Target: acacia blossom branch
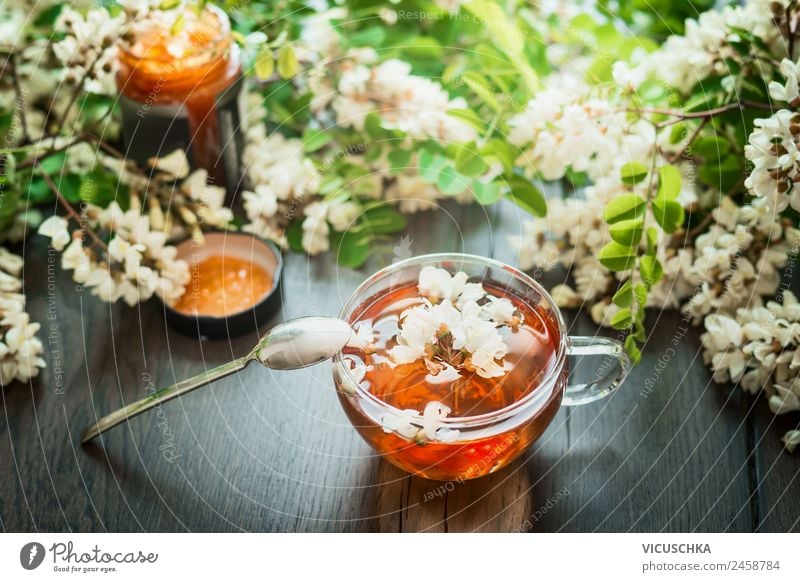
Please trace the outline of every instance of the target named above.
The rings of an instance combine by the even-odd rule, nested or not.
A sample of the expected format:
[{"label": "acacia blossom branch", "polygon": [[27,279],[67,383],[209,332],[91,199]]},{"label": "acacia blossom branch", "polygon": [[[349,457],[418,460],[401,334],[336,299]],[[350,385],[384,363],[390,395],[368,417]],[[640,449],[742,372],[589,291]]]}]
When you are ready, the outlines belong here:
[{"label": "acacia blossom branch", "polygon": [[48,186],[53,193],[60,204],[66,211],[70,217],[77,222],[82,232],[86,232],[93,241],[96,244],[106,251],[108,250],[106,243],[90,228],[86,228],[83,218],[66,199],[52,179],[45,171],[40,172]]},{"label": "acacia blossom branch", "polygon": [[618,109],[623,112],[642,114],[666,115],[675,118],[658,124],[658,127],[662,128],[688,119],[700,119],[707,118],[730,111],[738,109],[750,108],[774,112],[774,108],[768,104],[746,100],[731,103],[708,110],[693,112],[685,112],[671,109],[655,108],[646,108],[626,107]]},{"label": "acacia blossom branch", "polygon": [[[35,166],[47,158],[58,153],[65,151],[74,146],[89,140],[88,134],[83,134],[78,136],[77,136],[67,143],[58,147],[51,147],[29,159],[23,161],[16,165],[18,169],[23,169]],[[35,149],[36,144],[31,144],[32,149]],[[51,138],[44,138],[49,141]]]}]

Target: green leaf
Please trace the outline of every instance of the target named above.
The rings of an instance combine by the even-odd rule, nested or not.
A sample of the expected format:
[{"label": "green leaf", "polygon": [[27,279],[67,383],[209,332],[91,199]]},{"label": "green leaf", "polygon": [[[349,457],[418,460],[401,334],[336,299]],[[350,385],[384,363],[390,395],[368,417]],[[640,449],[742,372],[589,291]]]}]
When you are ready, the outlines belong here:
[{"label": "green leaf", "polygon": [[91,179],[85,179],[81,181],[78,190],[78,199],[83,201],[90,202],[96,198],[100,190],[100,186],[96,180],[89,178]]},{"label": "green leaf", "polygon": [[442,193],[448,195],[457,195],[465,191],[470,182],[468,178],[462,175],[450,165],[445,165],[440,172],[437,181],[437,186]]},{"label": "green leaf", "polygon": [[488,79],[476,72],[472,71],[467,71],[462,74],[462,82],[468,87],[486,104],[496,112],[502,111],[502,107],[495,95],[493,87]]},{"label": "green leaf", "polygon": [[472,183],[472,188],[475,199],[483,206],[491,205],[499,201],[502,196],[502,192],[501,185],[494,181],[486,183],[475,180]]},{"label": "green leaf", "polygon": [[303,232],[302,225],[302,221],[298,220],[291,223],[286,229],[285,233],[287,242],[291,250],[297,252],[304,252],[302,244],[302,238]]},{"label": "green leaf", "polygon": [[658,232],[656,228],[651,226],[647,228],[646,232],[647,246],[647,254],[651,256],[655,256],[657,249]]},{"label": "green leaf", "polygon": [[684,210],[681,204],[674,200],[670,200],[662,196],[663,197],[656,197],[652,202],[652,212],[654,217],[663,230],[668,234],[672,234],[682,226],[684,221]]},{"label": "green leaf", "polygon": [[364,154],[364,160],[371,163],[376,161],[380,156],[383,149],[380,144],[372,143],[366,150]]},{"label": "green leaf", "polygon": [[453,109],[447,110],[447,114],[468,124],[482,133],[486,128],[486,123],[473,110],[464,108],[466,109]]},{"label": "green leaf", "polygon": [[66,152],[59,152],[59,153],[48,156],[38,164],[40,169],[45,173],[52,175],[62,170],[66,157]]},{"label": "green leaf", "polygon": [[610,321],[611,327],[618,330],[621,330],[630,328],[633,322],[633,317],[630,309],[626,307],[621,309],[613,315]]},{"label": "green leaf", "polygon": [[704,136],[696,139],[691,145],[691,153],[706,160],[721,159],[730,151],[730,142],[717,136]]},{"label": "green leaf", "polygon": [[701,165],[698,170],[697,174],[700,181],[714,188],[723,192],[729,191],[738,183],[741,178],[743,169],[743,162],[739,155],[730,154],[719,160],[714,160]]},{"label": "green leaf", "polygon": [[427,36],[414,36],[404,40],[404,45],[398,48],[405,60],[420,61],[420,64],[433,61],[436,62],[441,62],[444,50],[440,42],[434,38]]},{"label": "green leaf", "polygon": [[14,183],[16,179],[16,157],[10,153],[0,154],[0,197],[9,185]]},{"label": "green leaf", "polygon": [[611,225],[609,229],[610,234],[613,240],[623,245],[630,246],[638,245],[642,235],[644,227],[644,222],[643,218],[637,218],[618,221]]},{"label": "green leaf", "polygon": [[612,298],[612,300],[618,307],[630,307],[633,302],[632,282],[628,279],[622,284]]},{"label": "green leaf", "polygon": [[623,165],[620,171],[621,178],[624,183],[630,185],[636,184],[644,180],[648,174],[648,169],[643,163],[632,161],[634,162],[629,162]]},{"label": "green leaf", "polygon": [[678,169],[671,165],[666,165],[659,168],[659,182],[657,195],[668,199],[673,200],[677,198],[681,189],[681,174]]},{"label": "green leaf", "polygon": [[85,180],[82,180],[80,176],[72,173],[59,177],[54,178],[57,187],[66,200],[73,204],[81,202],[81,189],[84,188],[84,184]]},{"label": "green leaf", "polygon": [[65,4],[61,3],[57,3],[41,11],[34,22],[34,26],[39,27],[52,27],[57,20]]},{"label": "green leaf", "polygon": [[275,64],[271,48],[264,46],[259,52],[255,60],[254,67],[254,71],[257,77],[262,80],[268,80],[272,75],[275,68]]},{"label": "green leaf", "polygon": [[681,122],[674,124],[670,132],[669,142],[673,145],[677,144],[690,135],[689,126],[687,122]]},{"label": "green leaf", "polygon": [[336,253],[337,262],[344,266],[352,268],[359,268],[367,259],[370,252],[371,235],[365,231],[347,231],[340,233],[336,233],[333,238],[332,250]]},{"label": "green leaf", "polygon": [[410,150],[396,149],[391,151],[390,151],[387,157],[390,163],[390,168],[393,173],[396,173],[408,168],[412,152]]},{"label": "green leaf", "polygon": [[643,308],[646,304],[648,292],[648,288],[646,284],[642,283],[638,283],[638,284],[634,286],[633,291],[634,297],[636,302],[640,308],[638,311],[639,316],[642,317],[644,316],[644,310]]},{"label": "green leaf", "polygon": [[647,255],[640,258],[639,269],[642,279],[647,286],[651,287],[657,283],[663,275],[663,268],[659,260],[652,256]]},{"label": "green leaf", "polygon": [[472,0],[464,5],[465,9],[470,12],[483,24],[495,43],[510,56],[517,56],[521,54],[525,46],[525,39],[520,28],[505,12],[501,5],[491,0]]},{"label": "green leaf", "polygon": [[303,145],[303,153],[311,153],[320,149],[329,143],[334,137],[327,132],[320,130],[319,131],[307,128],[302,137]]},{"label": "green leaf", "polygon": [[35,206],[44,203],[54,201],[54,195],[44,178],[38,175],[34,175],[30,180],[27,193],[28,202],[30,206]]},{"label": "green leaf", "polygon": [[180,33],[184,29],[185,25],[185,16],[183,13],[179,13],[170,28],[170,34],[174,36]]},{"label": "green leaf", "polygon": [[488,170],[489,166],[476,150],[476,146],[474,142],[470,142],[459,149],[455,158],[455,166],[457,171],[465,176],[474,177],[482,175]]},{"label": "green leaf", "polygon": [[323,178],[319,189],[319,193],[324,196],[337,192],[341,189],[344,184],[344,180],[339,176],[332,174],[326,174]]},{"label": "green leaf", "polygon": [[508,195],[515,203],[533,215],[543,217],[547,215],[547,206],[545,197],[538,188],[523,178],[519,177],[514,177],[507,180],[510,188]]},{"label": "green leaf", "polygon": [[448,165],[448,159],[425,148],[419,153],[419,174],[423,181],[433,184],[437,183],[442,170]]},{"label": "green leaf", "polygon": [[405,230],[407,226],[406,218],[391,205],[386,203],[377,203],[366,208],[360,217],[360,221],[364,226],[367,232],[374,234],[391,234]]},{"label": "green leaf", "polygon": [[386,32],[384,28],[380,26],[372,26],[354,33],[346,39],[349,45],[353,47],[362,47],[366,46],[373,47],[378,47],[383,43],[386,37]]},{"label": "green leaf", "polygon": [[298,71],[298,61],[292,45],[284,45],[278,52],[278,57],[277,70],[281,78],[286,79],[294,77]]},{"label": "green leaf", "polygon": [[641,217],[645,213],[647,204],[645,200],[638,195],[630,193],[618,196],[613,199],[606,205],[605,212],[605,219],[607,223],[612,224],[624,220],[628,220]]},{"label": "green leaf", "polygon": [[19,209],[20,205],[20,196],[18,191],[9,189],[3,192],[3,196],[0,196],[0,225],[6,226],[13,222],[14,217]]},{"label": "green leaf", "polygon": [[637,345],[634,337],[629,335],[625,340],[624,345],[626,352],[634,364],[640,363],[641,358],[641,352]]},{"label": "green leaf", "polygon": [[512,174],[515,166],[515,161],[518,156],[519,152],[518,148],[501,138],[495,137],[488,141],[481,150],[482,154],[488,157],[495,157],[501,162],[506,173]]},{"label": "green leaf", "polygon": [[615,241],[611,241],[604,246],[599,252],[597,257],[601,264],[613,271],[622,271],[629,270],[635,263],[636,258],[634,249],[629,246],[623,245]]},{"label": "green leaf", "polygon": [[69,201],[81,201],[102,207],[107,207],[112,201],[120,199],[121,206],[123,199],[127,199],[128,191],[127,187],[119,183],[115,175],[100,167],[97,167],[82,177],[72,174],[65,176],[60,185],[62,192]]}]

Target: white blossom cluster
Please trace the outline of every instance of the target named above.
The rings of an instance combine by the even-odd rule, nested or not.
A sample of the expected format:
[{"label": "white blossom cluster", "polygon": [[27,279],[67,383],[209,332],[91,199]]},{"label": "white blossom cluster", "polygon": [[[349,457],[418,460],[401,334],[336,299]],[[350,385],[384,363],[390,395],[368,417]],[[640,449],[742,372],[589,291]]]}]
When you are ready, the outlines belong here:
[{"label": "white blossom cluster", "polygon": [[318,112],[329,106],[335,114],[337,126],[363,130],[367,114],[376,113],[385,128],[402,130],[408,138],[417,139],[429,138],[444,142],[465,143],[478,137],[475,129],[466,123],[447,114],[448,110],[466,108],[466,102],[460,98],[452,99],[439,82],[411,74],[411,64],[397,59],[390,59],[379,63],[376,51],[367,47],[352,49],[343,54],[332,21],[345,15],[342,8],[335,8],[311,17],[305,23],[302,39],[306,53],[314,65],[309,74],[309,83],[313,93],[311,108]]},{"label": "white blossom cluster", "polygon": [[[320,175],[311,159],[304,156],[301,139],[286,138],[277,132],[268,135],[264,123],[256,123],[247,131],[247,142],[243,156],[250,188],[242,194],[248,222],[243,229],[286,246],[286,240],[284,230],[288,222],[300,216],[307,211],[310,204],[317,196],[320,185]],[[304,249],[311,255],[328,250],[327,224],[317,224],[319,215],[312,206],[309,225],[304,227]],[[252,111],[259,112],[259,103]]]},{"label": "white blossom cluster", "polygon": [[780,269],[786,265],[790,255],[796,253],[800,239],[800,233],[794,228],[784,225],[773,216],[765,230],[757,208],[750,206],[739,207],[725,196],[714,213],[715,221],[709,230],[695,238],[693,253],[695,258],[682,275],[694,287],[694,293],[684,308],[697,324],[706,314],[721,313],[733,314],[739,308],[748,306],[766,296],[775,296],[780,286]]},{"label": "white blossom cluster", "polygon": [[[749,137],[749,142],[745,147],[745,156],[753,163],[753,169],[746,180],[745,185],[753,195],[759,197],[758,204],[774,217],[789,206],[796,210],[800,210],[800,189],[795,185],[800,178],[800,150],[798,146],[800,127],[800,114],[787,109],[781,109],[769,118],[755,120],[756,129]],[[795,91],[797,84],[797,77],[793,77]]]},{"label": "white blossom cluster", "polygon": [[36,335],[40,328],[40,324],[31,322],[28,314],[25,310],[25,298],[20,277],[23,265],[22,258],[0,247],[0,387],[4,387],[15,380],[26,382],[32,377],[37,376],[39,369],[45,367],[45,363],[41,356],[43,349],[42,343]]},{"label": "white blossom cluster", "polygon": [[[734,315],[712,314],[705,319],[706,332],[702,336],[705,360],[711,367],[717,382],[736,382],[745,390],[754,394],[763,390],[767,395],[770,408],[775,415],[800,410],[800,303],[790,291],[784,291],[782,303],[771,301],[764,306],[759,303],[751,307],[738,309]],[[800,429],[786,432],[783,439],[790,452],[800,443]]]},{"label": "white blossom cluster", "polygon": [[[54,0],[45,0],[32,4],[23,0],[11,0],[0,3],[0,44],[14,53],[12,74],[7,64],[0,79],[0,109],[13,115],[12,129],[4,137],[7,146],[20,142],[25,134],[34,139],[43,136],[47,115],[42,111],[29,105],[35,102],[45,102],[53,112],[63,111],[70,92],[58,90],[61,80],[61,68],[53,55],[48,40],[30,35],[31,23],[44,11],[56,4]],[[14,78],[19,84],[19,90],[15,87]]]},{"label": "white blossom cluster", "polygon": [[[315,64],[308,74],[307,80],[313,94],[310,106],[317,118],[327,120],[324,124],[363,131],[367,114],[376,114],[383,129],[398,129],[405,135],[404,140],[433,139],[443,143],[467,142],[476,138],[476,131],[468,124],[448,114],[448,110],[466,107],[462,99],[452,99],[439,83],[426,78],[413,75],[409,64],[394,58],[378,64],[377,54],[371,48],[354,49],[343,55],[331,20],[342,14],[340,8],[308,17],[305,23],[302,44],[296,48],[299,56]],[[264,112],[260,101],[251,105],[244,160],[250,188],[243,193],[248,222],[243,229],[286,245],[285,229],[289,222],[302,215],[302,248],[312,255],[330,250],[330,232],[340,232],[352,226],[361,212],[361,205],[338,191],[321,195],[322,177],[330,162],[322,159],[321,168],[304,154],[302,140],[275,133],[268,134],[263,123]],[[355,151],[343,151],[337,153],[365,170],[357,185],[349,184],[363,198],[381,198],[394,202],[401,212],[409,213],[434,208],[436,201],[445,197],[435,186],[422,180],[416,170],[415,157],[409,161],[408,168],[390,175],[386,154],[367,162],[363,153],[366,146]],[[493,166],[484,178],[489,181],[500,169]],[[455,198],[463,201],[472,199],[469,191]]]},{"label": "white blossom cluster", "polygon": [[77,230],[70,233],[67,220],[55,215],[45,220],[39,228],[39,233],[50,238],[52,247],[63,252],[61,258],[61,268],[73,271],[73,279],[103,301],[114,302],[121,300],[132,306],[155,295],[170,305],[182,296],[190,278],[189,268],[186,262],[177,258],[177,248],[166,243],[166,234],[162,231],[152,230],[149,216],[142,214],[139,199],[133,196],[130,209],[124,212],[117,203],[113,202],[105,209],[88,205],[85,214],[87,227],[99,232],[108,233],[110,240],[106,246]]},{"label": "white blossom cluster", "polygon": [[[515,328],[522,323],[522,318],[510,300],[489,295],[480,283],[469,283],[467,274],[462,272],[451,275],[448,271],[428,266],[421,270],[418,281],[418,289],[423,302],[405,310],[400,316],[400,329],[394,338],[396,344],[386,351],[387,363],[392,366],[411,363],[423,360],[430,374],[437,375],[448,365],[457,370],[467,370],[485,378],[502,377],[506,372],[503,361],[508,349],[497,329],[504,326]],[[441,442],[455,442],[460,432],[443,426],[443,421],[451,411],[447,406],[437,401],[430,401],[422,412],[410,409],[384,415],[381,420],[383,430],[420,443],[430,440]],[[375,353],[375,333],[368,323],[363,322],[358,325],[348,345],[369,354]],[[370,367],[353,361],[350,372],[356,382],[361,382]]]},{"label": "white blossom cluster", "polygon": [[152,158],[149,163],[155,173],[145,175],[122,167],[119,171],[121,180],[133,187],[153,191],[157,194],[150,198],[150,210],[149,215],[151,226],[154,230],[163,230],[171,236],[178,233],[174,232],[174,221],[162,215],[162,205],[166,205],[178,214],[185,226],[195,227],[199,224],[218,229],[227,229],[233,220],[233,213],[226,203],[226,189],[209,182],[208,172],[204,169],[190,170],[190,165],[184,150],[178,149],[165,156]]},{"label": "white blossom cluster", "polygon": [[605,99],[594,97],[577,81],[552,85],[536,94],[524,111],[509,119],[510,132],[508,137],[511,142],[521,148],[520,165],[534,170],[547,180],[562,179],[568,169],[585,173],[593,180],[613,175],[625,162],[646,162],[654,144],[655,135],[652,125],[640,119],[633,121],[628,120],[626,113]]},{"label": "white blossom cluster", "polygon": [[59,62],[63,65],[61,81],[69,85],[82,84],[85,89],[92,93],[112,95],[116,90],[114,75],[116,68],[116,43],[122,30],[123,16],[114,17],[104,8],[93,8],[87,11],[85,15],[71,7],[67,6],[61,11],[55,29],[64,35],[63,39],[53,44],[52,49]]},{"label": "white blossom cluster", "polygon": [[460,434],[459,430],[446,427],[444,421],[451,411],[449,407],[438,401],[430,401],[426,406],[421,415],[416,409],[406,409],[396,412],[391,412],[382,416],[381,425],[384,432],[389,433],[394,433],[408,440],[413,440],[419,444],[425,443],[427,440],[444,443],[451,443],[456,442]]},{"label": "white blossom cluster", "polygon": [[697,20],[687,19],[684,35],[672,35],[653,57],[651,65],[658,76],[671,86],[682,91],[686,91],[713,74],[725,74],[730,71],[725,59],[736,54],[731,43],[740,40],[738,33],[731,31],[732,28],[746,31],[761,39],[763,43],[780,53],[782,40],[778,29],[773,22],[774,17],[770,4],[779,4],[788,5],[792,0],[772,3],[764,0],[749,0],[742,5],[726,6],[720,10],[710,10],[701,14]]},{"label": "white blossom cluster", "polygon": [[[419,294],[425,301],[406,310],[400,315],[400,330],[396,337],[397,344],[386,353],[395,364],[404,364],[424,360],[431,373],[435,374],[442,370],[445,363],[471,371],[484,378],[505,376],[506,368],[503,361],[508,349],[497,329],[506,326],[519,326],[521,317],[510,300],[489,295],[480,283],[468,283],[468,274],[461,272],[452,275],[446,270],[426,266],[420,273],[418,283]],[[455,361],[450,352],[456,353]]]},{"label": "white blossom cluster", "polygon": [[268,135],[263,120],[263,109],[260,102],[253,102],[249,118],[251,125],[247,132],[247,143],[243,155],[250,189],[243,192],[244,207],[248,220],[243,229],[286,246],[285,227],[289,222],[302,216],[302,245],[307,254],[314,255],[329,250],[329,236],[331,229],[340,232],[350,228],[361,211],[360,205],[345,196],[335,196],[329,199],[320,198],[321,175],[312,160],[304,154],[302,139],[288,138],[277,132]]},{"label": "white blossom cluster", "polygon": [[[400,316],[400,331],[394,336],[395,344],[386,351],[387,363],[393,366],[424,361],[430,374],[437,375],[449,365],[459,372],[466,370],[484,378],[495,378],[505,375],[507,368],[503,359],[509,350],[498,330],[504,327],[515,329],[522,323],[522,316],[509,299],[488,294],[480,283],[469,283],[467,273],[459,272],[452,275],[446,270],[429,266],[421,269],[418,280],[418,289],[422,302],[405,309]],[[412,409],[384,415],[381,421],[384,430],[418,442],[429,440],[452,442],[458,438],[458,431],[444,427],[442,422],[451,411],[448,407],[437,401],[428,402],[422,414]],[[363,322],[356,325],[356,330],[348,345],[369,354],[375,353],[376,334],[369,323]],[[358,362],[351,362],[350,374],[360,384],[370,367]]]},{"label": "white blossom cluster", "polygon": [[429,138],[446,143],[463,143],[477,138],[477,132],[473,127],[458,119],[447,114],[448,110],[465,108],[468,104],[461,98],[452,99],[440,84],[430,79],[413,75],[409,63],[394,58],[375,65],[378,56],[372,49],[359,49],[358,58],[344,61],[331,104],[332,109],[336,113],[338,126],[353,127],[359,131],[363,129],[367,113],[377,112],[385,128],[402,130],[411,139],[424,139]]}]

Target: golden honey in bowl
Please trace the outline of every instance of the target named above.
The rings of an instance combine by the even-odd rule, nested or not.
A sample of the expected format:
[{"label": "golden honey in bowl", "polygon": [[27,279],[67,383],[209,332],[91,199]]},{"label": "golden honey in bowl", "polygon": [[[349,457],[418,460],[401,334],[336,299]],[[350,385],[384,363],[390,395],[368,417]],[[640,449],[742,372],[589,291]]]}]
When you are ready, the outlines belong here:
[{"label": "golden honey in bowl", "polygon": [[185,292],[173,306],[174,310],[190,315],[223,317],[252,308],[272,289],[273,283],[271,274],[261,266],[249,260],[223,255],[215,255],[192,264],[190,268],[191,278]]},{"label": "golden honey in bowl", "polygon": [[[472,283],[472,299],[467,301],[450,289],[449,298],[426,296],[422,291],[422,274],[419,283],[409,282],[372,297],[354,310],[350,321],[358,333],[369,340],[345,348],[343,358],[353,380],[378,403],[373,407],[351,389],[346,378],[337,378],[339,397],[349,418],[365,440],[384,455],[386,459],[405,470],[432,479],[452,480],[478,477],[494,471],[512,461],[545,430],[560,405],[567,372],[563,372],[556,382],[542,382],[560,368],[557,355],[560,340],[558,319],[551,312],[490,282]],[[524,402],[537,402],[535,412],[519,417],[503,413]],[[499,419],[487,429],[469,430],[471,420],[497,414]],[[436,310],[445,312],[439,316],[431,313]]]}]

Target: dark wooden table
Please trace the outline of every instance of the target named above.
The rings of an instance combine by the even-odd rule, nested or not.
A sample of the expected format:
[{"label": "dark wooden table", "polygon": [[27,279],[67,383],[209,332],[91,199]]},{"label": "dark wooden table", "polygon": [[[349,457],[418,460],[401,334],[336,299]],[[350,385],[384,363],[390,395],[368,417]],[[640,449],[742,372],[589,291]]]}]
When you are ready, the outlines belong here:
[{"label": "dark wooden table", "polygon": [[[87,448],[77,444],[77,434],[97,417],[147,393],[149,384],[166,385],[247,352],[256,335],[211,342],[194,341],[166,327],[160,306],[154,300],[136,308],[101,303],[75,286],[41,236],[26,241],[26,288],[31,316],[42,323],[48,366],[30,385],[16,383],[2,390],[3,415],[0,419],[0,527],[7,531],[493,531],[798,531],[800,527],[800,456],[783,453],[779,437],[797,418],[773,418],[763,399],[750,398],[737,388],[715,385],[702,361],[698,330],[689,330],[673,353],[668,349],[684,323],[676,312],[649,314],[651,334],[644,359],[624,386],[611,398],[580,408],[562,409],[540,441],[516,463],[485,479],[448,485],[406,475],[378,458],[349,425],[336,399],[327,364],[295,372],[274,373],[255,366],[205,389],[164,405],[159,412],[138,417]],[[510,204],[490,209],[445,205],[444,209],[413,217],[409,232],[411,252],[464,251],[515,262],[504,235],[519,232],[521,216]],[[330,254],[310,260],[299,254],[287,255],[283,310],[276,320],[307,314],[333,314],[369,271],[392,260],[392,244],[386,244],[363,270],[338,269]],[[568,313],[572,333],[598,333],[588,316]],[[560,281],[555,275],[544,280],[549,286]]]}]

